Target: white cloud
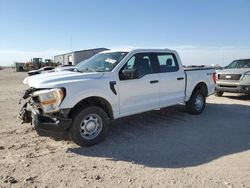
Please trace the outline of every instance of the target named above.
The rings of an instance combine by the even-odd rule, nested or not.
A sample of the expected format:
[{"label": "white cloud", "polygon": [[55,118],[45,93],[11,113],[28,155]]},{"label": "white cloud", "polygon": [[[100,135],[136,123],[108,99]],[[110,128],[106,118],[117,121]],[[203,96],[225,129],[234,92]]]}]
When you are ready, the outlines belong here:
[{"label": "white cloud", "polygon": [[176,49],[179,53],[181,58],[182,59],[184,64],[189,65],[194,65],[198,64],[203,65],[207,65],[218,64],[224,66],[236,59],[250,58],[250,48],[246,48],[242,47],[238,48],[234,47],[210,47],[202,48],[204,47],[201,47],[197,48],[191,48],[187,49],[187,48],[180,49],[176,48]]},{"label": "white cloud", "polygon": [[120,48],[150,48],[162,48],[160,49],[166,48],[175,50],[179,53],[180,57],[185,65],[207,65],[218,64],[224,66],[236,59],[250,58],[250,48],[248,47],[234,47],[230,46],[220,47],[206,47],[191,45],[179,45],[177,46],[160,46],[156,47],[156,46],[152,47],[132,46],[120,46],[115,48]]},{"label": "white cloud", "polygon": [[66,50],[60,50],[50,49],[52,50],[36,51],[31,51],[13,50],[0,50],[0,65],[8,66],[14,63],[15,62],[26,62],[35,57],[46,58],[50,59],[54,57],[53,56],[67,52]]},{"label": "white cloud", "polygon": [[[126,45],[128,46],[123,46],[113,47],[118,49],[127,48],[166,48],[173,49],[179,52],[180,56],[182,60],[184,65],[208,65],[215,64],[226,65],[232,61],[236,59],[246,58],[250,58],[250,48],[244,47],[233,47],[229,46],[223,47],[205,47],[190,45],[184,45],[159,47],[138,47],[132,46]],[[30,60],[31,58],[36,57],[47,58],[51,58],[55,55],[61,54],[69,51],[66,50],[61,50],[50,49],[42,51],[30,51],[8,50],[0,50],[0,65],[9,65],[15,62],[25,62]]]},{"label": "white cloud", "polygon": [[175,50],[179,53],[180,57],[182,60],[183,64],[188,65],[207,65],[218,64],[224,66],[236,59],[250,58],[250,48],[244,47],[236,47],[230,46],[218,47],[214,46],[208,47],[204,47],[192,45],[179,45],[179,46],[149,47],[144,47],[126,46],[118,47],[120,48],[124,47],[125,48],[166,48]]}]

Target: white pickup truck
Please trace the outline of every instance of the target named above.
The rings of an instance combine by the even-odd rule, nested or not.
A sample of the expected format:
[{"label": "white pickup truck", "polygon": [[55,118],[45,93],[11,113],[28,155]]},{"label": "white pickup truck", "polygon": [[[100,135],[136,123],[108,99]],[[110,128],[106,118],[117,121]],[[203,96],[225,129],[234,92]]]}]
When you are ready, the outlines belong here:
[{"label": "white pickup truck", "polygon": [[200,114],[204,110],[206,102],[206,97],[214,93],[215,87],[215,70],[212,68],[203,68],[199,67],[183,68],[181,61],[176,51],[165,49],[137,49],[133,50],[111,50],[102,52],[78,64],[73,71],[47,73],[28,77],[24,79],[24,84],[28,84],[29,88],[25,93],[23,97],[26,101],[20,112],[21,119],[27,123],[31,123],[36,130],[44,129],[54,131],[67,131],[75,143],[81,146],[87,146],[95,144],[103,140],[107,132],[110,121],[119,118],[135,114],[162,108],[181,103],[185,103],[188,111],[193,114]]}]

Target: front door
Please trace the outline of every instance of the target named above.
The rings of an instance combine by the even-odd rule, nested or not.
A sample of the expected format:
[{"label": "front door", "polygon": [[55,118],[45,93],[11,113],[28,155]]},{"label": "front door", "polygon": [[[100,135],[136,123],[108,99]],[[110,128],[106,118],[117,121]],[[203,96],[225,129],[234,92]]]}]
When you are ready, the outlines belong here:
[{"label": "front door", "polygon": [[[119,79],[120,77],[119,86],[120,108],[120,117],[121,117],[133,114],[147,111],[159,108],[159,75],[157,72],[155,63],[153,55],[149,53],[138,53],[131,57],[130,59],[123,67],[119,72]],[[136,76],[132,78],[126,78],[123,74],[123,70],[136,70],[137,72]]]}]

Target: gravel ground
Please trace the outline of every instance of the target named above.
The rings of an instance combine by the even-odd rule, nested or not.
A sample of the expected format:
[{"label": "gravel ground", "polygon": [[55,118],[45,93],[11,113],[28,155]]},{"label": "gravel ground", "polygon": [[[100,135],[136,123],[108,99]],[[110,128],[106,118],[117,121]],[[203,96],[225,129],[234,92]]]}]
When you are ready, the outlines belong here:
[{"label": "gravel ground", "polygon": [[227,94],[220,98],[212,96],[207,99],[207,107],[202,115],[194,116],[186,113],[184,106],[179,105],[158,111],[154,111],[118,120],[113,123],[105,141],[95,146],[84,148],[80,148],[63,136],[58,136],[47,134],[40,136],[27,124],[21,124],[18,118],[18,112],[20,108],[18,104],[18,93],[23,91],[26,87],[21,83],[27,73],[17,73],[10,69],[0,70],[0,187],[122,187],[240,187],[250,187],[250,97],[233,94]]}]

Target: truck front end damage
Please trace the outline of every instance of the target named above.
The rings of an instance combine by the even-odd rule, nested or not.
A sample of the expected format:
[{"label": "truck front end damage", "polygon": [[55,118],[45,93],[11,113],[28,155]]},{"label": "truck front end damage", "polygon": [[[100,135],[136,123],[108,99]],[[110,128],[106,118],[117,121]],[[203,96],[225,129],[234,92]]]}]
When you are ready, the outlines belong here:
[{"label": "truck front end damage", "polygon": [[54,131],[64,131],[68,130],[72,122],[72,119],[68,118],[68,116],[70,109],[60,109],[59,107],[65,96],[66,92],[64,88],[42,89],[31,88],[26,90],[22,97],[21,97],[20,101],[25,100],[25,101],[20,111],[19,116],[23,123],[31,123],[32,127],[36,129],[40,129]]}]

